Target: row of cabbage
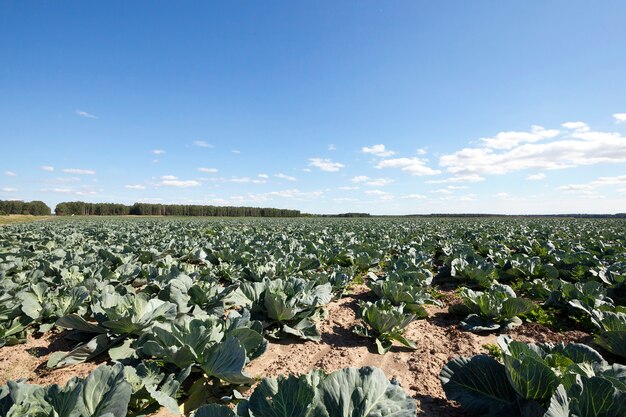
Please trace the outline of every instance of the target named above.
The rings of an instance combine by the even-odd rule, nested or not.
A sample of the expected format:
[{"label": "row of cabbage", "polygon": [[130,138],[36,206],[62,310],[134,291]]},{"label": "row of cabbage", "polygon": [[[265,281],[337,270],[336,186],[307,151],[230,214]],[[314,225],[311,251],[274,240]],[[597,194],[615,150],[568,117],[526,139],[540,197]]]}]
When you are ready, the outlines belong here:
[{"label": "row of cabbage", "polygon": [[[55,326],[72,330],[65,335],[77,345],[69,352],[54,352],[47,365],[54,367],[68,366],[106,354],[124,369],[100,371],[122,376],[131,386],[128,415],[144,415],[161,406],[188,412],[207,402],[242,401],[241,391],[255,381],[244,372],[246,363],[264,353],[268,338],[292,337],[319,341],[320,335],[314,322],[325,315],[324,306],[341,294],[354,278],[364,277],[379,301],[361,304],[362,325],[355,332],[375,339],[379,354],[388,351],[394,341],[413,346],[402,334],[409,322],[427,315],[423,304],[438,304],[432,281],[458,283],[465,306],[450,312],[462,316],[465,329],[475,331],[506,329],[521,323],[519,316],[531,319],[551,314],[570,317],[598,327],[597,343],[617,355],[626,346],[623,308],[625,241],[622,222],[553,221],[347,220],[143,220],[60,221],[3,228],[0,237],[0,345],[23,342],[26,332],[46,332]],[[4,387],[0,404],[19,408],[31,389]],[[59,391],[76,394],[90,378],[71,387],[46,388],[45,398],[57,398]],[[310,376],[301,378],[318,399],[325,396]],[[346,390],[357,389],[360,378],[344,376]],[[535,299],[535,303],[517,296],[512,288]],[[268,382],[280,397],[279,381]],[[319,416],[324,406],[309,411]],[[379,378],[381,388],[390,384]]]}]

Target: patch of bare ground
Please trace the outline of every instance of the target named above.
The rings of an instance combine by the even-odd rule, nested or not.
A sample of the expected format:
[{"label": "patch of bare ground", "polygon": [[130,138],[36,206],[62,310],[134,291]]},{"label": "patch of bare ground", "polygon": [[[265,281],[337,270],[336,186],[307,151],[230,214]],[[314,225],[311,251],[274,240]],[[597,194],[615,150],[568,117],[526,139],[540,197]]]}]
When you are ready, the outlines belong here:
[{"label": "patch of bare ground", "polygon": [[2,348],[2,355],[0,355],[0,385],[4,385],[9,380],[23,379],[28,383],[34,383],[42,385],[56,384],[63,385],[70,379],[74,377],[85,377],[98,366],[99,362],[92,362],[80,364],[60,369],[47,369],[46,364],[50,354],[57,351],[68,351],[72,347],[63,337],[64,333],[50,332],[38,337],[29,334],[26,343],[13,346],[6,346]]},{"label": "patch of bare ground", "polygon": [[[401,385],[418,403],[418,416],[431,417],[456,417],[467,416],[456,404],[447,400],[440,383],[438,376],[445,363],[457,356],[469,356],[485,353],[484,345],[496,343],[497,334],[475,334],[459,329],[459,321],[448,314],[448,307],[461,301],[453,291],[442,291],[442,306],[425,306],[430,316],[426,319],[414,321],[407,329],[405,335],[417,345],[415,350],[396,345],[385,355],[377,355],[374,341],[355,335],[351,330],[358,321],[357,315],[359,300],[372,300],[372,294],[366,286],[361,285],[352,289],[348,295],[328,305],[328,317],[318,324],[322,336],[320,342],[290,340],[270,341],[266,354],[248,364],[246,371],[254,377],[273,377],[290,374],[303,374],[315,368],[330,372],[347,367],[375,366],[381,368],[389,378],[395,377]],[[29,336],[26,344],[2,348],[0,358],[0,386],[10,379],[26,379],[29,383],[46,384],[64,384],[74,376],[85,377],[104,360],[77,365],[58,370],[47,370],[46,365],[49,355],[55,351],[67,351],[71,347],[63,337],[63,333],[52,332],[40,337]],[[555,332],[539,324],[527,323],[508,333],[516,340],[527,342],[578,342],[589,343],[593,336],[580,331]],[[162,409],[150,417],[173,417],[172,412]]]},{"label": "patch of bare ground", "polygon": [[482,346],[496,341],[496,336],[492,335],[483,336],[460,331],[457,327],[458,323],[447,315],[447,304],[443,307],[427,306],[430,317],[424,320],[415,321],[408,327],[405,335],[418,346],[414,350],[395,345],[386,355],[377,355],[373,340],[363,338],[352,333],[352,328],[357,322],[358,301],[369,297],[367,287],[361,286],[354,289],[352,293],[328,306],[328,318],[318,324],[322,335],[321,342],[292,343],[292,341],[281,343],[270,342],[268,350],[263,356],[250,363],[247,369],[250,374],[256,376],[275,376],[287,374],[303,374],[314,368],[321,368],[328,373],[346,367],[360,367],[369,365],[381,368],[389,378],[395,377],[404,389],[418,401],[418,415],[435,417],[444,416],[466,416],[455,404],[446,400],[438,376],[445,363],[456,355],[469,356],[485,352]]},{"label": "patch of bare ground", "polygon": [[561,343],[582,343],[591,344],[593,340],[593,336],[591,334],[577,330],[558,332],[554,331],[543,325],[536,323],[524,323],[523,325],[510,331],[509,334],[513,339],[527,343],[550,343],[554,344]]}]

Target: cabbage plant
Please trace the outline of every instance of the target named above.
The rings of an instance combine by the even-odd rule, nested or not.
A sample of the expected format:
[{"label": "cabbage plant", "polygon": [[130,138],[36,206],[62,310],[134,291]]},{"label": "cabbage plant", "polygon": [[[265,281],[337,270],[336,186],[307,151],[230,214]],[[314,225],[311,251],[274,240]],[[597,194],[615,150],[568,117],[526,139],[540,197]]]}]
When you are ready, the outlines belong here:
[{"label": "cabbage plant", "polygon": [[400,386],[389,382],[381,370],[373,367],[345,368],[326,375],[321,371],[315,370],[305,375],[264,379],[255,389],[248,400],[242,402],[237,406],[237,414],[225,406],[209,405],[199,408],[192,416],[197,417],[318,417],[351,416],[374,417],[381,416],[414,417],[416,412],[416,402],[404,392]]},{"label": "cabbage plant", "polygon": [[502,284],[495,284],[484,292],[476,291],[466,288],[462,288],[459,293],[464,304],[450,306],[450,313],[463,317],[462,325],[464,329],[474,332],[492,331],[503,328],[508,329],[521,325],[522,321],[518,316],[532,310],[534,304],[529,300],[516,297],[515,293],[510,286]]},{"label": "cabbage plant", "polygon": [[391,274],[387,279],[378,279],[374,281],[368,281],[368,286],[379,298],[389,300],[395,307],[404,304],[405,310],[414,314],[420,318],[428,317],[428,314],[424,307],[424,304],[441,305],[441,303],[435,299],[429,291],[429,287],[421,280],[414,279],[412,275],[407,275]]},{"label": "cabbage plant", "polygon": [[440,380],[447,398],[458,402],[465,411],[476,416],[500,416],[505,415],[513,417],[540,416],[549,417],[612,417],[626,415],[626,367],[618,364],[609,365],[598,352],[586,345],[573,343],[567,345],[529,344],[513,341],[505,336],[500,336],[497,341],[502,351],[502,363],[489,356],[458,357],[447,363],[440,374]]},{"label": "cabbage plant", "polygon": [[73,378],[63,386],[56,385],[44,386],[26,384],[21,382],[9,381],[6,386],[0,387],[0,415],[11,417],[31,416],[36,417],[126,417],[132,391],[131,385],[125,379],[123,365],[118,364],[111,366],[103,365],[97,368],[86,379]]},{"label": "cabbage plant", "polygon": [[374,303],[366,302],[360,304],[361,309],[360,312],[361,319],[365,325],[361,324],[354,326],[353,332],[361,336],[375,339],[377,350],[379,354],[385,354],[392,346],[394,340],[407,347],[412,348],[416,347],[415,343],[409,340],[404,337],[404,330],[410,323],[416,319],[415,314],[404,312],[404,305],[395,306],[387,300],[379,300]]}]

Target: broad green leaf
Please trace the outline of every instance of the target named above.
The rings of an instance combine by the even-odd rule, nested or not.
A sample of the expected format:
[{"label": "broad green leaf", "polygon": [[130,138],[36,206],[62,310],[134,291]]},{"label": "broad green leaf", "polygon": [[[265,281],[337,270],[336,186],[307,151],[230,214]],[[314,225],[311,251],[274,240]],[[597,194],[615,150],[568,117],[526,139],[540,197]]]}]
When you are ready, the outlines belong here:
[{"label": "broad green leaf", "polygon": [[483,416],[500,416],[516,402],[519,397],[509,382],[504,366],[491,357],[480,355],[469,358],[459,357],[452,360],[445,365],[439,376],[444,390],[448,399],[459,402],[463,409],[472,415]]},{"label": "broad green leaf", "polygon": [[416,402],[405,393],[401,387],[390,383],[384,374],[380,369],[371,367],[358,368],[347,368],[334,372],[321,381],[319,388],[322,400],[329,416],[346,417],[358,416],[371,417],[393,416],[398,417],[414,417],[416,412]]},{"label": "broad green leaf", "polygon": [[50,356],[46,366],[49,368],[59,368],[84,362],[99,355],[107,350],[114,343],[106,334],[101,334],[96,336],[88,342],[76,348],[69,352],[56,352]]},{"label": "broad green leaf", "polygon": [[316,389],[310,385],[304,377],[290,376],[286,378],[272,379],[264,379],[256,388],[250,397],[248,405],[248,410],[251,417],[320,417],[327,414],[323,413],[318,409]]},{"label": "broad green leaf", "polygon": [[83,408],[83,417],[103,417],[109,413],[114,417],[126,417],[128,405],[132,391],[131,385],[124,379],[124,367],[120,364],[112,366],[101,366],[92,372],[87,378],[84,383],[82,392]]},{"label": "broad green leaf", "polygon": [[215,345],[208,349],[205,355],[205,362],[201,364],[201,368],[207,375],[212,376],[233,384],[248,384],[254,382],[254,379],[245,374],[243,370],[246,362],[246,351],[235,337],[229,337],[222,342]]},{"label": "broad green leaf", "polygon": [[576,414],[580,417],[613,417],[626,415],[626,392],[617,389],[608,381],[600,377],[593,377],[584,381],[582,394],[578,399]]},{"label": "broad green leaf", "polygon": [[236,414],[232,410],[227,407],[223,405],[212,404],[208,404],[203,406],[196,410],[197,411],[191,415],[194,417],[236,417]]},{"label": "broad green leaf", "polygon": [[55,322],[58,326],[90,333],[105,333],[108,331],[106,329],[98,325],[88,322],[83,318],[75,314],[71,314],[60,318]]},{"label": "broad green leaf", "polygon": [[520,396],[525,399],[534,400],[543,404],[549,401],[559,383],[559,379],[555,373],[544,361],[533,356],[526,356],[519,360],[505,354],[504,361],[507,376],[511,384]]}]

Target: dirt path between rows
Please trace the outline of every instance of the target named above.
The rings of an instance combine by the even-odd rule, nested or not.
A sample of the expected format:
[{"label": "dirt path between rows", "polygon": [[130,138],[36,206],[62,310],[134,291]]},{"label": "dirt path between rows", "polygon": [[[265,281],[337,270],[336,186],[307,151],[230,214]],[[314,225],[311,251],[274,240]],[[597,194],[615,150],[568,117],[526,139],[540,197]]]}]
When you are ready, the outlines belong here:
[{"label": "dirt path between rows", "polygon": [[[351,329],[358,321],[356,315],[359,300],[367,300],[371,295],[366,286],[358,286],[341,299],[328,305],[328,317],[318,324],[322,337],[321,342],[276,341],[270,340],[267,352],[246,366],[246,372],[255,377],[274,377],[280,375],[306,373],[314,368],[320,368],[327,372],[349,367],[375,366],[381,368],[389,378],[395,377],[403,388],[418,402],[418,416],[431,417],[450,417],[467,416],[457,405],[446,400],[438,376],[445,363],[456,356],[470,356],[486,352],[484,345],[497,343],[495,334],[479,335],[463,331],[458,328],[459,322],[448,315],[448,305],[459,301],[453,293],[445,293],[444,307],[426,306],[429,318],[412,322],[405,334],[408,339],[414,341],[417,346],[415,350],[396,345],[385,355],[376,354],[374,341],[353,334]],[[0,358],[0,386],[10,379],[26,379],[29,383],[46,384],[64,384],[73,376],[83,377],[100,364],[88,363],[57,370],[48,370],[45,365],[50,353],[56,350],[67,350],[59,334],[51,333],[38,338],[29,337],[27,344],[2,348]],[[584,341],[589,338],[587,334],[575,331],[562,333],[553,332],[540,325],[529,323],[511,333],[514,339],[526,342],[554,342]],[[153,417],[170,417],[170,413],[163,410]]]}]

